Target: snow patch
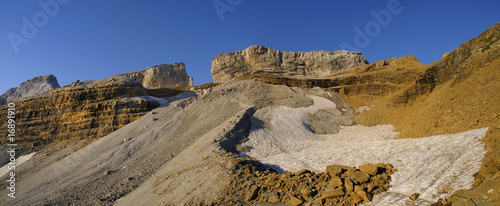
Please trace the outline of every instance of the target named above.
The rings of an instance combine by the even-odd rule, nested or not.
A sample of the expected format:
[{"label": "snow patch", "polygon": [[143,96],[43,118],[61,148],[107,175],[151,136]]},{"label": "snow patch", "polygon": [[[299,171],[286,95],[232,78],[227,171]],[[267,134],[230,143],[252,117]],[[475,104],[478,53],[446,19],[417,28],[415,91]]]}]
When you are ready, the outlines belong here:
[{"label": "snow patch", "polygon": [[[415,139],[393,139],[398,133],[393,131],[394,127],[390,125],[365,126],[359,125],[341,127],[339,134],[316,135],[306,126],[308,113],[314,113],[320,109],[335,108],[335,104],[329,100],[324,98],[310,95],[314,102],[313,106],[298,108],[292,108],[284,106],[270,106],[257,111],[252,122],[252,129],[248,139],[244,144],[252,148],[247,155],[258,159],[262,162],[282,171],[296,171],[304,168],[318,172],[323,172],[326,166],[332,164],[341,164],[355,167],[367,163],[392,163],[397,170],[392,176],[391,188],[386,192],[376,195],[370,205],[427,205],[451,194],[437,194],[437,189],[450,188],[455,190],[471,188],[474,179],[473,175],[480,169],[481,161],[485,153],[484,144],[479,141],[486,135],[487,128],[473,130],[456,134],[440,135]],[[416,192],[421,193],[420,198],[413,202],[407,197]]]}]

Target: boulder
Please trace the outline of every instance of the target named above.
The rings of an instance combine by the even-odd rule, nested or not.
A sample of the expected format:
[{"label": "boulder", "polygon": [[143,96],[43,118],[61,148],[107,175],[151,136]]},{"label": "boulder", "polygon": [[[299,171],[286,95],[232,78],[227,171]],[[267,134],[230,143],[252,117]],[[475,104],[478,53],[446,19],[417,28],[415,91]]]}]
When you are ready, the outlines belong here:
[{"label": "boulder", "polygon": [[[334,134],[339,133],[340,125],[345,126],[349,126],[354,125],[354,117],[349,114],[342,115],[339,110],[335,108],[335,110],[331,109],[329,110],[320,110],[313,114],[308,114],[308,126],[314,133],[319,134]],[[334,111],[339,111],[340,115],[333,114],[333,113],[329,111]]]},{"label": "boulder", "polygon": [[341,173],[351,167],[343,165],[328,165],[325,170],[325,173],[329,174],[331,177],[340,175]]},{"label": "boulder", "polygon": [[296,197],[292,196],[290,197],[292,205],[295,206],[301,205],[303,202],[302,200]]},{"label": "boulder", "polygon": [[334,188],[338,187],[343,185],[342,179],[339,177],[335,176],[331,178],[329,182],[330,186]]},{"label": "boulder", "polygon": [[254,199],[258,196],[259,187],[255,186],[253,186],[250,190],[250,191],[246,197],[244,201],[247,202],[248,202]]},{"label": "boulder", "polygon": [[367,203],[372,201],[373,197],[374,196],[370,193],[365,191],[359,191],[355,193],[357,194],[355,195],[357,195],[363,199],[365,204],[366,203]]},{"label": "boulder", "polygon": [[345,194],[345,192],[341,189],[332,189],[334,190],[330,190],[324,191],[321,195],[321,197],[324,199],[330,198],[334,198],[342,196],[346,195]]},{"label": "boulder", "polygon": [[359,170],[364,172],[368,174],[374,176],[372,175],[376,175],[378,171],[378,167],[377,166],[370,163],[369,163],[362,165],[358,166],[358,168]]},{"label": "boulder", "polygon": [[419,193],[415,193],[411,195],[410,195],[409,199],[411,199],[413,201],[417,200],[420,195]]}]

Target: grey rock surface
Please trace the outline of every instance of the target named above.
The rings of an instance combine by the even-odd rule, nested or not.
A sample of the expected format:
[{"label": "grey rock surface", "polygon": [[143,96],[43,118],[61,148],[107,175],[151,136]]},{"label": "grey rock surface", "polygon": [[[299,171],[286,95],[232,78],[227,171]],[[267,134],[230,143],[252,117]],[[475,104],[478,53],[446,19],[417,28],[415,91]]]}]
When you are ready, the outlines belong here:
[{"label": "grey rock surface", "polygon": [[152,89],[156,88],[177,87],[185,87],[193,85],[193,77],[188,76],[185,68],[185,64],[181,62],[182,63],[166,64],[158,65],[153,67],[138,71],[130,72],[121,74],[117,74],[100,80],[96,80],[76,81],[68,86],[77,86],[88,85],[98,83],[102,84],[109,82],[116,81],[137,82],[143,85],[144,87]]},{"label": "grey rock surface", "polygon": [[233,80],[238,77],[253,74],[264,74],[277,75],[289,77],[299,77],[316,78],[328,76],[340,72],[352,69],[358,66],[368,64],[367,60],[358,52],[351,52],[343,50],[330,52],[326,51],[294,52],[287,51],[283,52],[263,46],[254,45],[244,50],[229,53],[221,54],[213,58],[211,72],[215,83],[221,83]]},{"label": "grey rock surface", "polygon": [[308,123],[309,128],[317,134],[334,134],[338,133],[340,129],[340,125],[345,126],[351,126],[355,124],[353,116],[349,113],[343,114],[337,109],[332,109],[328,110],[320,110],[313,114],[308,114]]},{"label": "grey rock surface", "polygon": [[51,91],[60,87],[57,81],[57,79],[54,75],[50,74],[51,75],[39,76],[35,77],[20,84],[19,87],[9,88],[4,94],[0,96],[0,105],[5,105],[9,103],[14,103],[20,100],[33,97],[45,96],[50,95]]}]

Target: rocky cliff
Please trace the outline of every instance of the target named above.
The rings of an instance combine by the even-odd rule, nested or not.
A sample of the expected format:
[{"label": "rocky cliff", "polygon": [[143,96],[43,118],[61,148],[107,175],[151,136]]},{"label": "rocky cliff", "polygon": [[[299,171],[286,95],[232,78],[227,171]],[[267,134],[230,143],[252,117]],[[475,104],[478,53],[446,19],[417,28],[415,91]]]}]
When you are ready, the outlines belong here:
[{"label": "rocky cliff", "polygon": [[[496,102],[500,101],[498,94],[500,87],[500,74],[497,69],[500,63],[500,24],[496,24],[475,38],[461,45],[449,54],[443,55],[442,59],[438,62],[420,67],[418,74],[411,84],[406,83],[406,89],[379,98],[375,101],[367,99],[358,93],[349,93],[352,105],[357,106],[371,104],[380,105],[360,116],[359,122],[368,125],[383,123],[389,123],[395,125],[401,133],[399,137],[419,137],[439,134],[460,132],[500,124],[499,114],[500,110]],[[389,72],[394,74],[399,71],[392,71],[387,67],[377,67],[380,74]],[[406,77],[400,75],[401,80]],[[399,106],[397,110],[394,106]]]},{"label": "rocky cliff", "polygon": [[55,76],[51,75],[41,76],[35,77],[20,84],[19,87],[15,87],[7,90],[4,94],[0,96],[0,105],[5,105],[9,103],[14,103],[20,100],[32,97],[46,96],[50,94],[50,91],[60,87]]},{"label": "rocky cliff", "polygon": [[[16,140],[18,144],[23,144],[27,143],[27,149],[32,147],[55,141],[69,139],[90,139],[104,136],[139,118],[146,112],[158,107],[161,104],[153,99],[146,96],[165,97],[176,95],[187,89],[171,89],[167,88],[159,89],[146,89],[141,84],[133,82],[111,82],[104,84],[95,84],[87,86],[65,87],[52,91],[50,95],[41,97],[24,99],[16,103],[16,133],[21,135]],[[0,127],[2,131],[7,132],[6,127],[7,125],[5,120]],[[1,106],[0,110],[6,111],[6,106]],[[6,143],[6,137],[0,141],[2,144]]]},{"label": "rocky cliff", "polygon": [[[114,75],[103,79],[98,80],[76,81],[69,85],[69,87],[86,86],[94,84],[103,84],[117,82],[132,82],[141,84],[144,88],[154,89],[174,87],[188,87],[193,86],[193,78],[187,75],[185,64],[181,62],[182,63],[166,64],[158,65],[150,68],[138,71]],[[14,103],[20,100],[33,97],[48,96],[51,91],[60,87],[55,76],[53,75],[47,75],[43,76],[39,76],[22,83],[17,87],[7,90],[4,94],[0,96],[0,105],[5,105],[9,103]]]},{"label": "rocky cliff", "polygon": [[301,77],[314,78],[328,76],[339,72],[348,70],[358,66],[368,64],[367,60],[358,52],[338,51],[331,52],[325,51],[299,52],[291,52],[287,51],[283,52],[263,46],[252,46],[244,50],[219,55],[213,58],[211,72],[215,83],[220,83],[230,81],[242,76],[262,74],[269,75],[277,75],[287,77]]},{"label": "rocky cliff", "polygon": [[386,102],[393,105],[399,105],[404,104],[413,99],[419,94],[429,93],[435,85],[431,84],[426,84],[416,81],[423,78],[428,65],[421,64],[415,56],[406,56],[404,57],[394,58],[383,60],[367,65],[360,66],[348,71],[339,73],[325,78],[296,78],[273,75],[249,75],[236,78],[236,80],[255,79],[262,82],[279,85],[285,85],[293,87],[311,88],[315,86],[324,88],[350,96],[357,96],[365,100],[370,101],[392,95]]},{"label": "rocky cliff", "polygon": [[193,86],[193,77],[188,76],[185,68],[185,64],[181,62],[182,63],[166,64],[159,65],[143,70],[137,71],[114,75],[103,79],[98,80],[78,81],[69,86],[88,85],[99,83],[104,83],[117,81],[128,82],[135,82],[139,83],[144,87],[152,89],[156,88],[179,87],[184,87]]},{"label": "rocky cliff", "polygon": [[432,65],[430,69],[426,72],[426,76],[429,77],[427,81],[433,81],[438,84],[440,84],[452,80],[454,84],[462,81],[471,76],[474,72],[490,65],[491,63],[500,58],[500,23],[497,23],[476,37],[461,45],[452,52],[444,54],[439,62]]}]

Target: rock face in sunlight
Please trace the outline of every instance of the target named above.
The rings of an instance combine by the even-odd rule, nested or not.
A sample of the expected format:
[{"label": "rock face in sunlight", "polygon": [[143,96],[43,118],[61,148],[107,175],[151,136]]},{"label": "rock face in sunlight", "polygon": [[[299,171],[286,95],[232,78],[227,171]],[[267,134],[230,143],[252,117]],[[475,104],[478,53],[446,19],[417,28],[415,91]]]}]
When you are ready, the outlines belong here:
[{"label": "rock face in sunlight", "polygon": [[87,85],[98,83],[102,83],[118,81],[131,82],[135,82],[139,83],[146,88],[152,89],[174,87],[184,87],[193,86],[193,78],[187,75],[185,64],[181,62],[182,63],[166,64],[158,65],[153,67],[138,71],[130,72],[121,74],[117,74],[103,79],[97,80],[78,81],[71,84],[70,86]]},{"label": "rock face in sunlight", "polygon": [[14,103],[20,100],[27,98],[33,97],[46,96],[50,94],[50,91],[60,87],[55,76],[51,75],[41,76],[35,77],[20,84],[19,87],[15,87],[7,90],[4,94],[0,96],[0,105],[4,105],[10,103]]},{"label": "rock face in sunlight", "polygon": [[339,51],[330,52],[326,51],[298,52],[281,51],[262,46],[254,45],[244,50],[218,55],[212,61],[212,67],[211,71],[215,83],[220,83],[233,80],[238,77],[254,74],[265,74],[278,75],[288,77],[303,77],[314,78],[328,76],[339,72],[348,70],[358,66],[368,64],[367,60],[359,52]]},{"label": "rock face in sunlight", "polygon": [[[146,89],[141,84],[133,82],[109,82],[105,84],[94,84],[85,86],[65,87],[53,90],[50,95],[40,97],[24,99],[16,103],[16,116],[17,120],[16,131],[20,134],[24,134],[17,138],[18,143],[24,142],[28,144],[25,148],[32,149],[51,142],[72,139],[92,139],[104,136],[118,129],[139,118],[149,111],[157,107],[166,101],[162,98],[176,95],[189,88],[178,88]],[[3,134],[7,135],[7,121],[0,123],[0,127]],[[0,109],[5,110],[7,106],[1,106]],[[8,140],[4,138],[0,142],[4,143]]]},{"label": "rock face in sunlight", "polygon": [[144,87],[149,88],[155,88],[178,87],[182,87],[193,86],[193,78],[187,75],[184,63],[176,63],[172,64],[168,64],[158,65],[150,68],[135,72],[129,72],[129,73],[114,75],[117,77],[124,76],[141,83]]},{"label": "rock face in sunlight", "polygon": [[[140,117],[145,112],[157,107],[159,104],[154,101],[139,100],[130,98],[136,96],[144,96],[148,93],[140,84],[134,83],[117,83],[119,82],[100,85],[69,87],[54,90],[51,95],[35,98],[31,98],[19,101],[16,105],[18,122],[16,129],[21,135],[17,141],[25,140],[35,144],[44,141],[50,141],[66,139],[79,139],[101,137],[119,128]],[[2,122],[2,128],[7,127]]]}]

